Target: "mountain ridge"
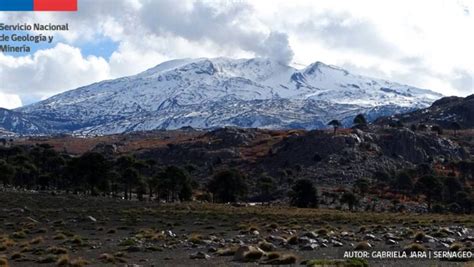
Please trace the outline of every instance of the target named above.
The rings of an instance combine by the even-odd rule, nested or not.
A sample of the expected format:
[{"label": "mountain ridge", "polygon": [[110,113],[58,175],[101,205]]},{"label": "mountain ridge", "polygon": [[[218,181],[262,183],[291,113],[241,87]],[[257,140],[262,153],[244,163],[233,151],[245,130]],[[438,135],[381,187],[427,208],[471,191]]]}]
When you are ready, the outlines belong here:
[{"label": "mountain ridge", "polygon": [[270,128],[299,128],[312,129],[323,128],[330,119],[339,119],[346,125],[350,125],[352,117],[359,113],[364,113],[372,120],[379,116],[395,114],[429,106],[434,101],[442,97],[442,95],[428,90],[353,74],[338,67],[316,62],[302,69],[298,69],[265,58],[241,59],[215,58],[198,58],[167,61],[136,75],[96,83],[65,92],[31,105],[15,109],[27,119],[38,123],[39,127],[51,133],[108,134],[141,130],[164,129],[175,129],[187,126],[198,128],[216,128],[226,126]]}]

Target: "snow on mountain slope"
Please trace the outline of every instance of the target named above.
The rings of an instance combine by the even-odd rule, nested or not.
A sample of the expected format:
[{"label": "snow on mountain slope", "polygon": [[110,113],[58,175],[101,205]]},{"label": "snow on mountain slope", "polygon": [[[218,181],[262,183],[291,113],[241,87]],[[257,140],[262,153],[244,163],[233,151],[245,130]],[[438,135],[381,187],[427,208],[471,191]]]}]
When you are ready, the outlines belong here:
[{"label": "snow on mountain slope", "polygon": [[37,125],[33,122],[24,117],[21,113],[16,112],[1,108],[0,109],[0,136],[2,136],[9,131],[9,136],[13,132],[17,134],[32,134],[47,133],[48,131]]},{"label": "snow on mountain slope", "polygon": [[442,95],[431,91],[381,80],[351,74],[345,70],[318,62],[300,70],[264,58],[246,59],[236,59],[220,58],[211,59],[201,58],[168,61],[137,75],[97,83],[60,94],[35,104],[16,109],[27,118],[54,132],[69,132],[93,134],[107,134],[141,130],[160,129],[172,129],[188,126],[200,128],[208,128],[228,126],[275,128],[323,128],[330,119],[339,119],[348,125],[353,117],[359,113],[365,113],[371,119],[381,116],[407,111],[428,106]]}]

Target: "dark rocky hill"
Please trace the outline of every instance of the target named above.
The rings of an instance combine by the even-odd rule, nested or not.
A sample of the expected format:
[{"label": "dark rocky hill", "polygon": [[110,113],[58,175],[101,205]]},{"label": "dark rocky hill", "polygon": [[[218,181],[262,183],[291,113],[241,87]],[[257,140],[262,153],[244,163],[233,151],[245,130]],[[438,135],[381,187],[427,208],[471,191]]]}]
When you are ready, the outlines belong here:
[{"label": "dark rocky hill", "polygon": [[474,128],[474,94],[464,98],[460,97],[445,97],[434,102],[429,108],[421,109],[416,111],[403,114],[380,118],[375,122],[378,124],[387,124],[394,121],[399,121],[404,124],[425,124],[438,125],[446,128],[450,128],[452,123],[456,122],[460,124],[462,128]]}]

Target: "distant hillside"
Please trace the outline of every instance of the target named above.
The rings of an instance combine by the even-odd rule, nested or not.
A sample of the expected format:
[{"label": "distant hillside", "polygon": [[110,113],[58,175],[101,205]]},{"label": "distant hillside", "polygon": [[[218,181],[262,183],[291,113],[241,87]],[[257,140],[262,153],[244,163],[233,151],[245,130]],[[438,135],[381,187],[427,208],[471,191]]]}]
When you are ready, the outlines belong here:
[{"label": "distant hillside", "polygon": [[142,159],[153,159],[160,166],[172,165],[183,166],[190,164],[194,165],[196,177],[206,179],[210,174],[210,169],[218,169],[233,166],[250,173],[252,177],[258,177],[259,173],[265,172],[279,178],[282,172],[298,170],[298,177],[307,177],[332,184],[337,183],[349,183],[359,178],[370,177],[377,171],[395,172],[401,169],[413,167],[417,164],[440,161],[457,161],[471,158],[469,152],[455,142],[451,141],[448,136],[441,136],[426,132],[414,132],[404,128],[371,127],[365,131],[354,129],[340,129],[335,136],[331,131],[305,131],[301,130],[279,131],[256,129],[222,128],[211,131],[181,130],[134,133],[86,138],[61,137],[55,138],[33,138],[28,141],[18,141],[18,144],[26,144],[49,143],[59,151],[77,154],[93,151],[115,156],[131,153]]},{"label": "distant hillside", "polygon": [[44,134],[49,132],[48,131],[35,123],[31,120],[24,117],[21,113],[1,108],[0,107],[0,134],[4,133],[9,135],[16,134],[25,134],[32,135],[42,133]]},{"label": "distant hillside", "polygon": [[450,128],[450,126],[454,121],[460,124],[462,128],[474,128],[474,94],[464,98],[460,97],[445,97],[434,102],[430,107],[407,113],[380,118],[376,120],[376,124],[386,124],[395,121],[399,121],[404,124],[424,124],[439,125],[446,128]]}]

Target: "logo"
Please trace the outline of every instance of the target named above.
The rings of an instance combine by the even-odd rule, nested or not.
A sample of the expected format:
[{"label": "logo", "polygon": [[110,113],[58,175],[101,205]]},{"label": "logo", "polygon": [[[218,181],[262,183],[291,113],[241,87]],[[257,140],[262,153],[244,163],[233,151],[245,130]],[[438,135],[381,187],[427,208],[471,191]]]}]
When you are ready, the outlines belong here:
[{"label": "logo", "polygon": [[78,7],[77,0],[0,0],[0,11],[77,11]]}]

